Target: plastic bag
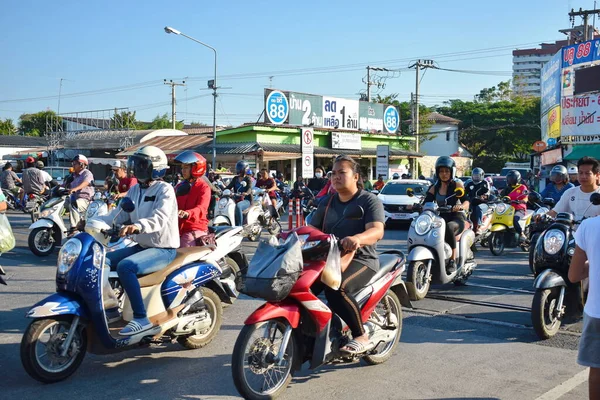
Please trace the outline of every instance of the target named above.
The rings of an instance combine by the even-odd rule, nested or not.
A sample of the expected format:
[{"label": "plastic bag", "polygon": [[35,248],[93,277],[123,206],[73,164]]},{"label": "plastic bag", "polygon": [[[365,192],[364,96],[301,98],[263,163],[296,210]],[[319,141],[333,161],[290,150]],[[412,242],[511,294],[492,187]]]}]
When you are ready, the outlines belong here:
[{"label": "plastic bag", "polygon": [[330,237],[330,247],[325,267],[321,275],[321,282],[333,289],[337,291],[340,287],[342,278],[341,267],[341,252],[339,248],[338,241],[333,234]]},{"label": "plastic bag", "polygon": [[12,231],[9,221],[5,214],[0,214],[0,254],[7,252],[11,250],[15,247],[15,238]]}]

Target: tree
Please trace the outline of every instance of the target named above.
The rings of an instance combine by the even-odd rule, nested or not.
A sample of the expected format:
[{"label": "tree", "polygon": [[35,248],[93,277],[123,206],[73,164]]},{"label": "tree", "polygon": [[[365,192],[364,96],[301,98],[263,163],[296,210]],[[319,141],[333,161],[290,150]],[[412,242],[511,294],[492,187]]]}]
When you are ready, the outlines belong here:
[{"label": "tree", "polygon": [[[413,128],[411,123],[409,123],[412,119],[411,102],[401,102],[397,101],[398,93],[393,93],[389,95],[385,96],[376,95],[375,102],[385,104],[395,105],[398,108],[401,122],[400,133],[403,136],[409,136],[413,135]],[[427,131],[432,125],[432,121],[428,118],[432,110],[433,109],[419,103],[419,132],[422,133]],[[430,139],[426,136],[420,136],[420,143]],[[409,145],[405,141],[401,142],[403,148],[408,149]]]},{"label": "tree", "polygon": [[4,120],[0,120],[0,135],[15,135],[17,134],[17,130],[14,124],[12,119],[8,118]]},{"label": "tree", "polygon": [[22,114],[19,118],[19,132],[24,135],[33,134],[36,136],[45,135],[47,130],[47,122],[52,122],[55,124],[59,124],[62,122],[62,118],[58,117],[54,111],[47,110],[31,114]]},{"label": "tree", "polygon": [[111,120],[110,127],[116,129],[124,129],[128,128],[137,129],[136,112],[134,111],[123,111],[119,113],[115,113]]},{"label": "tree", "polygon": [[486,88],[482,89],[478,95],[476,95],[476,101],[480,102],[484,102],[507,101],[511,99],[512,93],[511,85],[510,80],[506,81],[502,81],[496,86],[490,88]]},{"label": "tree", "polygon": [[[162,115],[157,115],[153,120],[150,125],[149,129],[168,129],[172,128],[172,121],[167,113],[165,113],[161,116]],[[184,125],[183,121],[176,121],[176,129],[182,129]]]}]

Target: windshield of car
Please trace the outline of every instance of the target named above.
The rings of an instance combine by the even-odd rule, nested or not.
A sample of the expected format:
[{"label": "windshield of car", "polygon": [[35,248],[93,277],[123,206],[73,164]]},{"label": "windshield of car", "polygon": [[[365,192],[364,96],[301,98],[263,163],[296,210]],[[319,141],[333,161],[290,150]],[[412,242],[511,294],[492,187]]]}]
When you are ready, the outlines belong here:
[{"label": "windshield of car", "polygon": [[410,188],[414,191],[415,194],[420,194],[425,192],[429,185],[422,183],[410,183],[412,184],[404,183],[389,183],[382,189],[381,194],[392,195],[407,195],[406,190]]}]

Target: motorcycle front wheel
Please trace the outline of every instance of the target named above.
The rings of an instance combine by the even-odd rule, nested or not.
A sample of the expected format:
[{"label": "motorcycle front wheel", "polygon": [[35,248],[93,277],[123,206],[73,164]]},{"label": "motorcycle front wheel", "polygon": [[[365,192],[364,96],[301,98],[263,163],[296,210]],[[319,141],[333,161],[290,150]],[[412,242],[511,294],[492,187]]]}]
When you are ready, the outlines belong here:
[{"label": "motorcycle front wheel", "polygon": [[290,323],[284,320],[271,320],[250,325],[245,325],[241,331],[236,341],[232,357],[232,376],[237,390],[245,399],[258,400],[274,399],[285,390],[292,378],[295,359],[300,356],[295,336],[291,334],[281,362],[277,364],[276,360],[283,338],[284,334]]},{"label": "motorcycle front wheel", "polygon": [[561,325],[561,320],[555,316],[557,305],[560,293],[560,288],[557,287],[549,289],[540,289],[536,290],[532,303],[531,315],[533,328],[538,337],[543,340],[552,337],[558,332]]},{"label": "motorcycle front wheel", "polygon": [[535,233],[532,237],[530,243],[530,245],[528,251],[528,255],[529,265],[530,269],[534,276],[537,276],[534,263],[534,252],[537,242],[538,239],[540,235],[539,233]]},{"label": "motorcycle front wheel", "polygon": [[498,232],[493,232],[489,239],[489,248],[492,254],[496,256],[499,256],[503,254],[505,247],[505,242],[504,238],[505,234],[505,231],[500,231]]},{"label": "motorcycle front wheel", "polygon": [[430,286],[430,278],[427,274],[427,265],[422,261],[412,261],[409,265],[407,273],[407,280],[406,285],[407,291],[411,300],[420,300],[426,297]]},{"label": "motorcycle front wheel", "polygon": [[31,231],[28,237],[28,245],[33,254],[42,257],[50,255],[54,250],[57,244],[56,236],[51,228],[40,227],[35,229]]},{"label": "motorcycle front wheel", "polygon": [[73,338],[65,356],[62,355],[62,346],[66,339],[73,320],[70,316],[34,320],[27,328],[22,339],[20,349],[21,362],[26,372],[33,378],[43,383],[53,383],[61,381],[69,377],[77,370],[84,358],[87,346],[87,336],[84,329],[76,328]]}]

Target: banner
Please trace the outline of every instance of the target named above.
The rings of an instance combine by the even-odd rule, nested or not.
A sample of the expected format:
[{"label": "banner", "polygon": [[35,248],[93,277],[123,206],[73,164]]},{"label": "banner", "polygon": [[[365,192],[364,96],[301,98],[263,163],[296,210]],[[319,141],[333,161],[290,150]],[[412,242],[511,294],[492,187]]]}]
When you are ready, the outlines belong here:
[{"label": "banner", "polygon": [[541,73],[541,100],[540,107],[542,116],[551,108],[560,104],[561,90],[561,58],[562,52],[558,51],[543,67]]},{"label": "banner", "polygon": [[596,39],[565,47],[562,50],[562,67],[567,68],[575,65],[591,63],[593,61],[600,60],[600,39]]},{"label": "banner", "polygon": [[360,134],[349,133],[335,132],[335,131],[331,133],[331,149],[336,149],[361,150],[361,138]]},{"label": "banner", "polygon": [[559,104],[548,111],[541,119],[541,140],[550,146],[552,141],[549,142],[549,138],[558,139],[561,133],[561,108]]},{"label": "banner", "polygon": [[560,130],[562,143],[600,143],[600,96],[596,95],[582,95],[578,96],[563,97],[561,104],[561,125]]}]

